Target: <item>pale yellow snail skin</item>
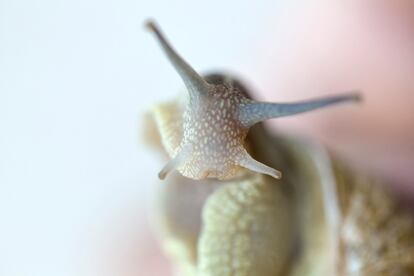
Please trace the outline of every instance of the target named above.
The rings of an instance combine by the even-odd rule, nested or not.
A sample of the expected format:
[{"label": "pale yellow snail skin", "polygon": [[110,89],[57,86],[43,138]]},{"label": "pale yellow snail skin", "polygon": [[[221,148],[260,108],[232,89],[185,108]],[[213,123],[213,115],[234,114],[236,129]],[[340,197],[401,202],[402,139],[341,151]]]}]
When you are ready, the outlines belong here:
[{"label": "pale yellow snail skin", "polygon": [[[321,147],[307,142],[268,134],[259,122],[267,119],[306,111],[339,102],[357,100],[357,95],[346,95],[294,104],[276,104],[255,102],[248,97],[246,90],[237,80],[221,75],[200,76],[171,47],[153,22],[146,25],[155,35],[173,65],[183,79],[188,92],[175,100],[155,106],[147,120],[146,134],[155,144],[172,158],[160,173],[160,179],[171,173],[162,184],[160,193],[159,224],[164,246],[180,268],[180,275],[310,275],[414,275],[414,231],[412,217],[399,207],[392,197],[379,182],[348,169]],[[282,179],[280,173],[275,167],[283,171]]]}]

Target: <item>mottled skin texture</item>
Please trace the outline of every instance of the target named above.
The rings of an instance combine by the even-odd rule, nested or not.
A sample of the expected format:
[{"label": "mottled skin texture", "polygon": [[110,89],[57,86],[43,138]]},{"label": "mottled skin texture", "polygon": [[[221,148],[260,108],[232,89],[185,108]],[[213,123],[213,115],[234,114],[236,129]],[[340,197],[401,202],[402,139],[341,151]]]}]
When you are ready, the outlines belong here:
[{"label": "mottled skin texture", "polygon": [[[243,176],[224,181],[214,180],[192,180],[175,172],[158,186],[162,191],[161,206],[159,212],[162,222],[163,243],[175,263],[186,272],[177,275],[229,276],[233,275],[288,276],[343,276],[414,275],[414,226],[412,214],[407,213],[377,179],[363,176],[345,166],[333,157],[326,154],[321,148],[290,138],[274,136],[261,132],[258,125],[247,136],[253,156],[259,160],[281,168],[287,173],[279,182],[267,176],[245,170]],[[333,224],[327,213],[334,209],[338,209]],[[325,186],[333,187],[334,194],[327,194]]]},{"label": "mottled skin texture", "polygon": [[[259,174],[252,174],[237,182],[227,185],[226,188],[217,190],[207,201],[202,216],[205,223],[198,244],[198,275],[279,275],[283,274],[286,264],[291,256],[294,233],[291,226],[293,212],[288,199],[281,193],[279,185],[273,185],[265,180],[266,176]],[[274,248],[278,250],[262,250],[265,248]],[[278,204],[274,204],[276,200]]]},{"label": "mottled skin texture", "polygon": [[[259,123],[249,132],[250,125],[265,119],[297,113],[344,101],[355,100],[356,96],[342,96],[293,104],[260,103],[250,100],[238,82],[228,77],[213,75],[201,77],[173,52],[154,25],[150,22],[149,27],[156,33],[174,66],[183,78],[188,91],[187,99],[159,105],[153,109],[153,118],[158,129],[161,142],[166,152],[173,158],[161,173],[161,177],[176,167],[182,175],[174,172],[162,186],[164,190],[161,206],[162,227],[166,248],[188,275],[222,276],[245,275],[275,276],[280,275],[302,276],[363,275],[414,275],[414,220],[377,181],[350,170],[320,147],[290,138],[269,135]],[[261,162],[283,169],[286,173],[277,186],[274,179],[263,174],[265,170]],[[251,153],[258,161],[243,153],[246,135]],[[192,180],[207,177],[214,178],[206,180]],[[230,178],[224,182],[216,178]],[[249,165],[239,160],[249,160]],[[236,177],[230,177],[238,172],[242,172]]]},{"label": "mottled skin texture", "polygon": [[235,86],[232,78],[226,78],[220,83],[212,82],[201,76],[183,59],[174,51],[154,22],[149,21],[146,26],[153,32],[169,60],[183,80],[188,91],[188,102],[181,121],[183,134],[180,145],[173,153],[173,158],[159,173],[159,178],[164,179],[168,173],[174,169],[178,169],[181,174],[192,179],[202,179],[209,178],[228,179],[236,176],[241,167],[260,173],[269,175],[275,178],[280,178],[282,173],[252,158],[245,148],[244,143],[249,128],[255,124],[264,120],[304,112],[339,103],[359,100],[359,96],[355,94],[350,94],[288,104],[257,102],[248,98]]},{"label": "mottled skin texture", "polygon": [[240,165],[240,161],[246,158],[247,153],[243,146],[244,141],[248,131],[248,128],[241,125],[237,120],[238,112],[237,106],[241,103],[248,101],[240,92],[229,83],[228,86],[211,84],[212,89],[208,96],[198,101],[194,101],[190,103],[191,108],[186,111],[184,115],[184,133],[181,148],[191,147],[191,156],[178,169],[184,175],[197,179],[203,179],[209,177],[222,178],[228,178],[234,176],[237,170],[236,165]]},{"label": "mottled skin texture", "polygon": [[345,275],[414,275],[414,222],[413,215],[396,201],[387,189],[377,180],[363,176],[352,176],[343,164],[336,163],[338,193],[344,218],[340,229],[341,251],[344,261],[342,270]]}]

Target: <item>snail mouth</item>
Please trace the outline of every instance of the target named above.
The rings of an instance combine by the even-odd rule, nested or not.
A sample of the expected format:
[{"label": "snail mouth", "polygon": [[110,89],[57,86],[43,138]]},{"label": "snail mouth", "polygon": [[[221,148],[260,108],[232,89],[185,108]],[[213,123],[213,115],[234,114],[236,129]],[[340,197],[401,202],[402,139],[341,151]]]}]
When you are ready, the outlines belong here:
[{"label": "snail mouth", "polygon": [[210,178],[218,178],[220,174],[220,172],[219,171],[211,170],[206,170],[202,173],[202,177],[203,179]]},{"label": "snail mouth", "polygon": [[202,173],[202,179],[206,179],[208,178],[213,179],[217,179],[221,180],[222,179],[226,179],[227,177],[227,175],[222,172],[224,171],[218,170],[213,170],[209,169],[211,170],[207,170]]}]

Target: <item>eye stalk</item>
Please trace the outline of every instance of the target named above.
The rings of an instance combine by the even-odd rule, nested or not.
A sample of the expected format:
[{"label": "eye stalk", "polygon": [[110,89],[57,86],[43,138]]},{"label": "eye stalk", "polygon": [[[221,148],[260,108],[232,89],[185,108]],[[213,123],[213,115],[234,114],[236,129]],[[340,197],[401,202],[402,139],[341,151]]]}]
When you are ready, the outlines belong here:
[{"label": "eye stalk", "polygon": [[336,104],[346,102],[357,102],[361,100],[361,98],[359,94],[355,92],[350,92],[346,94],[333,96],[324,98],[316,99],[293,103],[280,103],[258,102],[253,102],[241,105],[240,108],[239,119],[242,124],[248,127],[250,127],[259,122],[274,118],[277,118],[306,112]]},{"label": "eye stalk", "polygon": [[170,171],[177,169],[182,175],[194,179],[216,178],[221,179],[227,179],[235,176],[241,168],[268,175],[278,179],[282,176],[280,172],[252,158],[244,147],[245,141],[249,128],[259,122],[266,120],[305,112],[340,103],[359,101],[359,94],[353,93],[293,103],[278,103],[258,102],[248,98],[237,86],[232,85],[231,78],[226,78],[227,81],[210,83],[196,72],[187,62],[176,53],[153,21],[147,21],[146,26],[155,36],[169,60],[183,80],[189,94],[189,100],[184,113],[181,117],[182,131],[181,135],[182,139],[170,160],[159,173],[159,178],[164,179]]},{"label": "eye stalk", "polygon": [[202,96],[207,94],[209,87],[208,83],[176,52],[168,42],[160,30],[155,22],[151,21],[147,21],[145,25],[147,29],[151,31],[156,37],[160,45],[170,62],[174,67],[178,73],[181,77],[189,93],[191,99],[198,99]]}]

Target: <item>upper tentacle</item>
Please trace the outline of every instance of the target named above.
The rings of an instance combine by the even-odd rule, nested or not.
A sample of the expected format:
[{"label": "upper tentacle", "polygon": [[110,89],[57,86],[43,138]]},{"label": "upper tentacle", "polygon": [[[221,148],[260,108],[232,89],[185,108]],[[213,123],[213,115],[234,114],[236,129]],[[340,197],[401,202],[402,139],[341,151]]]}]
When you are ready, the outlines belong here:
[{"label": "upper tentacle", "polygon": [[168,42],[164,36],[161,31],[153,21],[148,21],[145,26],[154,33],[157,39],[168,58],[172,64],[183,80],[189,92],[191,99],[197,99],[203,95],[207,95],[209,87],[209,85],[189,64],[181,57],[177,53]]},{"label": "upper tentacle", "polygon": [[294,103],[277,103],[259,102],[251,101],[251,102],[242,104],[239,109],[239,120],[244,126],[249,127],[257,123],[268,119],[291,115],[305,112],[336,104],[340,103],[356,101],[360,101],[360,96],[354,92],[349,94],[341,95],[318,99],[316,99]]}]

